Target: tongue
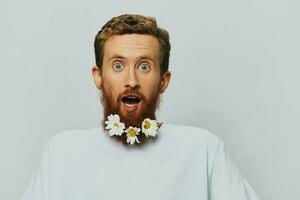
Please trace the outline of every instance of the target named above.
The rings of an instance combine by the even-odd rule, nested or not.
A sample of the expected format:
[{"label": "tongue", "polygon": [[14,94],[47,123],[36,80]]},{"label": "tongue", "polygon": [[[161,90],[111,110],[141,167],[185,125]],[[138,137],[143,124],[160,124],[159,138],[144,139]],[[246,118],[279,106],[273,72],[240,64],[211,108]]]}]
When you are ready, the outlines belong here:
[{"label": "tongue", "polygon": [[139,105],[135,103],[135,104],[122,103],[124,110],[128,112],[132,112],[136,110],[137,110],[138,106]]}]

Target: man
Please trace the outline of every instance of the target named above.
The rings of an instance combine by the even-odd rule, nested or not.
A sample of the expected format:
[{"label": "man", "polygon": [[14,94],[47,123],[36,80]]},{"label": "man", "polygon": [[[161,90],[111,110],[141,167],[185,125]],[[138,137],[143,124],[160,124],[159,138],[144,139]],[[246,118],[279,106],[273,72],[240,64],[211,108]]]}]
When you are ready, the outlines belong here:
[{"label": "man", "polygon": [[158,105],[160,96],[166,89],[171,78],[171,74],[168,69],[170,47],[168,31],[158,27],[154,18],[146,17],[139,15],[121,15],[112,19],[103,26],[96,36],[94,45],[95,49],[96,65],[92,68],[92,72],[96,86],[102,93],[101,101],[104,107],[104,119],[101,127],[87,130],[73,130],[56,135],[47,142],[42,161],[38,170],[24,195],[23,200],[83,200],[151,199],[172,200],[176,199],[187,200],[191,199],[208,200],[254,200],[258,199],[251,187],[243,177],[225,152],[223,142],[214,135],[202,129],[176,125],[164,124],[156,119],[155,111]]}]

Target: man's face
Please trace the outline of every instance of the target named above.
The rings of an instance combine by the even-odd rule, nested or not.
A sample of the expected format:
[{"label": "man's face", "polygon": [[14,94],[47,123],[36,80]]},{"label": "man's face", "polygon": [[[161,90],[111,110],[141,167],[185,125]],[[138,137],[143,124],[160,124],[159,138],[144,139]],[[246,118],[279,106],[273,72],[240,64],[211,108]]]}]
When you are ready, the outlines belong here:
[{"label": "man's face", "polygon": [[143,119],[147,117],[155,120],[155,111],[159,96],[167,88],[170,78],[170,72],[167,72],[162,75],[160,73],[160,49],[158,40],[154,36],[139,34],[127,34],[123,35],[117,35],[113,36],[106,41],[104,45],[103,65],[100,71],[97,66],[93,66],[93,74],[97,88],[102,90],[105,118],[110,114],[119,114],[121,119],[125,124],[127,126],[140,126]]}]

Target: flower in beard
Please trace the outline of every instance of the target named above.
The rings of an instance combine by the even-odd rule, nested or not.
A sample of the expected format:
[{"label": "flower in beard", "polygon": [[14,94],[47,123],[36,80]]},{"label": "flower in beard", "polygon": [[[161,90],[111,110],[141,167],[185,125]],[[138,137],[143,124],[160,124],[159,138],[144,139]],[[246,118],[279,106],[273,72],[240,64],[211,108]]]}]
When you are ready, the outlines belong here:
[{"label": "flower in beard", "polygon": [[125,124],[120,122],[120,118],[119,115],[115,114],[116,115],[110,114],[107,121],[105,121],[106,126],[105,129],[109,130],[109,132],[110,136],[117,135],[117,136],[121,136],[124,132],[125,126]]},{"label": "flower in beard", "polygon": [[152,120],[149,118],[147,118],[143,120],[142,125],[142,131],[147,137],[150,136],[155,137],[157,134],[158,130],[159,126],[158,128],[158,122],[156,120]]},{"label": "flower in beard", "polygon": [[137,136],[138,134],[139,136],[140,128],[130,126],[129,128],[124,131],[127,133],[127,143],[131,144],[132,146],[135,142],[140,143]]}]

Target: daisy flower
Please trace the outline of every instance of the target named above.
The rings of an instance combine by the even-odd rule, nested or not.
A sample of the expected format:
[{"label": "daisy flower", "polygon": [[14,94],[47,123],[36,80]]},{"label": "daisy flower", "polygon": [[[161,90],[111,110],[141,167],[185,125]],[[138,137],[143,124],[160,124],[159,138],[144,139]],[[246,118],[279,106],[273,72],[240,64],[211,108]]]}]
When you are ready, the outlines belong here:
[{"label": "daisy flower", "polygon": [[157,131],[159,127],[158,126],[158,122],[156,120],[152,120],[149,118],[147,118],[143,120],[142,125],[142,131],[147,137],[150,136],[155,137],[158,131]]},{"label": "daisy flower", "polygon": [[125,125],[125,124],[120,122],[120,118],[118,114],[112,114],[108,116],[108,120],[104,122],[107,126],[104,128],[110,131],[109,132],[110,136],[111,136],[115,135],[120,136],[124,133]]},{"label": "daisy flower", "polygon": [[129,128],[124,131],[127,133],[127,143],[130,143],[132,146],[135,142],[140,143],[137,136],[138,134],[139,136],[140,128],[138,128],[130,126]]}]

